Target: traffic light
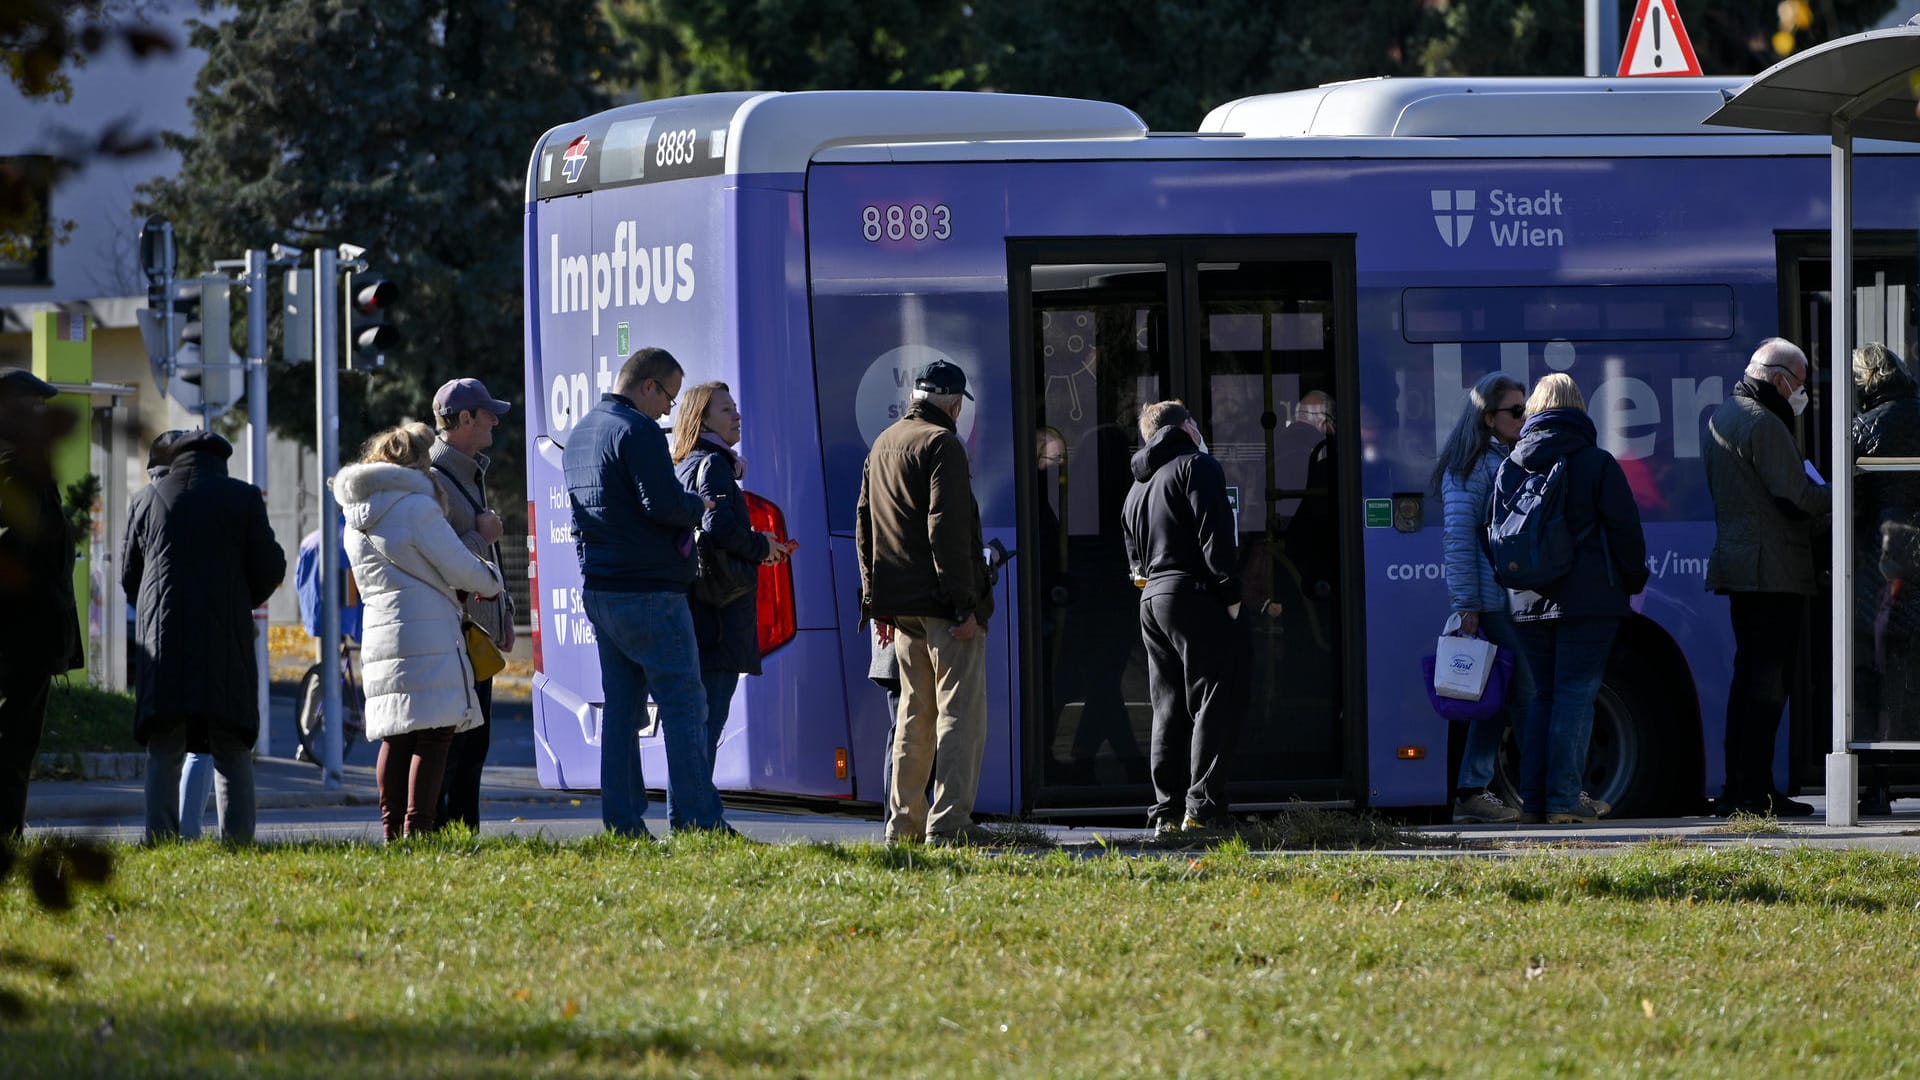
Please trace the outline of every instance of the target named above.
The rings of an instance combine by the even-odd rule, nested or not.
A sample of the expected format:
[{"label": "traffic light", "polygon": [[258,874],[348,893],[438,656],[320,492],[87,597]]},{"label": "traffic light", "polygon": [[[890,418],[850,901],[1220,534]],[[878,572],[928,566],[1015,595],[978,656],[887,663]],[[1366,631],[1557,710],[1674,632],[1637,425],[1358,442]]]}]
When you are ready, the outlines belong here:
[{"label": "traffic light", "polygon": [[349,305],[348,366],[353,368],[356,356],[366,356],[367,366],[378,367],[384,364],[384,351],[397,345],[400,336],[397,328],[387,323],[387,317],[397,298],[397,286],[376,272],[348,276]]}]

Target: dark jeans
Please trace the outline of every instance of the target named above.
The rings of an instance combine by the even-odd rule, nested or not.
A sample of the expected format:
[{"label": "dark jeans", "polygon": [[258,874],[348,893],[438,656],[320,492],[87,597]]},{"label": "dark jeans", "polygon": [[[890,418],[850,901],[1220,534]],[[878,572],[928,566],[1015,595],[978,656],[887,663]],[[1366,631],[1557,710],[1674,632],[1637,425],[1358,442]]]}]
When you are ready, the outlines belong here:
[{"label": "dark jeans", "polygon": [[1534,696],[1519,740],[1522,758],[1519,792],[1529,812],[1562,813],[1578,810],[1593,720],[1593,703],[1606,668],[1621,621],[1615,617],[1574,617],[1518,623],[1519,631],[1534,682]]},{"label": "dark jeans", "polygon": [[[24,831],[29,778],[42,736],[51,678],[45,671],[27,669],[0,658],[0,840],[19,837]],[[44,668],[46,664],[35,664],[33,669]],[[23,617],[16,614],[4,617]]]},{"label": "dark jeans", "polygon": [[458,821],[477,831],[480,823],[479,810],[481,779],[490,744],[492,686],[490,679],[474,684],[484,722],[479,727],[452,735],[445,759],[444,789],[438,800],[438,825],[443,826]]},{"label": "dark jeans", "polygon": [[1808,598],[1797,594],[1750,592],[1729,593],[1731,620],[1736,649],[1733,674],[1728,696],[1724,746],[1726,779],[1722,797],[1740,799],[1767,795],[1775,791],[1773,761],[1776,736],[1790,688],[1796,679]]},{"label": "dark jeans", "polygon": [[1479,613],[1481,632],[1486,639],[1513,656],[1514,665],[1507,689],[1506,703],[1499,713],[1465,724],[1449,724],[1449,752],[1457,792],[1476,792],[1489,786],[1496,770],[1499,747],[1509,726],[1517,733],[1524,731],[1534,692],[1531,670],[1517,624],[1507,610],[1490,610]]},{"label": "dark jeans", "polygon": [[728,671],[705,671],[701,677],[707,695],[707,710],[706,729],[708,758],[710,766],[717,762],[717,750],[729,715],[731,702],[741,678],[740,673]]},{"label": "dark jeans", "polygon": [[1182,811],[1202,822],[1228,812],[1225,758],[1244,712],[1245,680],[1237,627],[1218,598],[1200,591],[1184,590],[1152,596],[1140,605],[1141,628],[1148,655],[1149,686],[1153,712],[1150,770],[1156,797],[1149,811],[1150,821],[1178,820]]},{"label": "dark jeans", "polygon": [[582,599],[595,631],[605,703],[602,711],[601,756],[602,820],[608,832],[626,836],[649,835],[643,819],[647,801],[638,734],[646,722],[648,696],[654,700],[667,763],[667,806],[671,828],[724,829],[722,804],[714,787],[706,740],[707,705],[690,609],[685,594],[670,592],[614,592],[588,589]]},{"label": "dark jeans", "polygon": [[379,805],[385,838],[389,841],[405,836],[414,836],[435,830],[441,784],[450,746],[458,737],[452,727],[426,729],[393,736],[381,740],[376,769]]}]

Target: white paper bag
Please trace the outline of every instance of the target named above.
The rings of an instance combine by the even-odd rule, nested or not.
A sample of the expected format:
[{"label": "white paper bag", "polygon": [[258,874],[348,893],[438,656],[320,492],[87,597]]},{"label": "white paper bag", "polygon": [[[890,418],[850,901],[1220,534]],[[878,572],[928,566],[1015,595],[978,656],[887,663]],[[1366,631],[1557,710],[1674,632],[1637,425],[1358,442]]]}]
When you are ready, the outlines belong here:
[{"label": "white paper bag", "polygon": [[1438,639],[1434,672],[1434,688],[1439,697],[1478,702],[1484,693],[1496,657],[1496,645],[1482,638],[1443,635]]}]

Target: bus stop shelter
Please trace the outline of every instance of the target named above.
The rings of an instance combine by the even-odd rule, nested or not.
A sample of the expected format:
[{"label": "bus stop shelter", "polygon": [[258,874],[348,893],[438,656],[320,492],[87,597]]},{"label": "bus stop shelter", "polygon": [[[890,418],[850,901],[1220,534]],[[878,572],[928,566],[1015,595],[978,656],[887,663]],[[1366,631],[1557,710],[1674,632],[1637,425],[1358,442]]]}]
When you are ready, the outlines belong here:
[{"label": "bus stop shelter", "polygon": [[1715,125],[1824,136],[1831,140],[1831,362],[1835,367],[1829,396],[1832,475],[1832,746],[1826,765],[1826,822],[1831,825],[1857,824],[1859,768],[1857,750],[1920,750],[1920,741],[1864,742],[1855,739],[1853,533],[1851,513],[1855,473],[1873,471],[1920,471],[1920,458],[1854,458],[1851,445],[1852,397],[1846,359],[1852,355],[1854,324],[1853,239],[1853,172],[1855,140],[1868,139],[1920,143],[1920,18],[1905,26],[1865,33],[1819,45],[1771,67],[1740,88],[1726,92],[1726,102],[1704,122]]}]

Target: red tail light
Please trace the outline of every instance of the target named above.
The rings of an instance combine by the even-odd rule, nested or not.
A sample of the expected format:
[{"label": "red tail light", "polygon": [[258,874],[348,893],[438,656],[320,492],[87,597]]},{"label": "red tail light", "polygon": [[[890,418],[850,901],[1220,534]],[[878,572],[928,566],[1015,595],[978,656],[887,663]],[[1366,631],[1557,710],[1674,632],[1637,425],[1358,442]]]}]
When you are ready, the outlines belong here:
[{"label": "red tail light", "polygon": [[528,534],[527,539],[528,562],[527,567],[531,648],[534,670],[543,672],[541,593],[538,582],[538,531],[535,514],[535,502],[529,499],[527,515]]},{"label": "red tail light", "polygon": [[[797,624],[791,563],[783,562],[776,565],[762,565],[759,570],[756,620],[759,649],[763,656],[790,642],[796,636]],[[776,504],[749,492],[744,495],[751,525],[755,531],[772,533],[784,542],[787,538],[784,517]]]}]

